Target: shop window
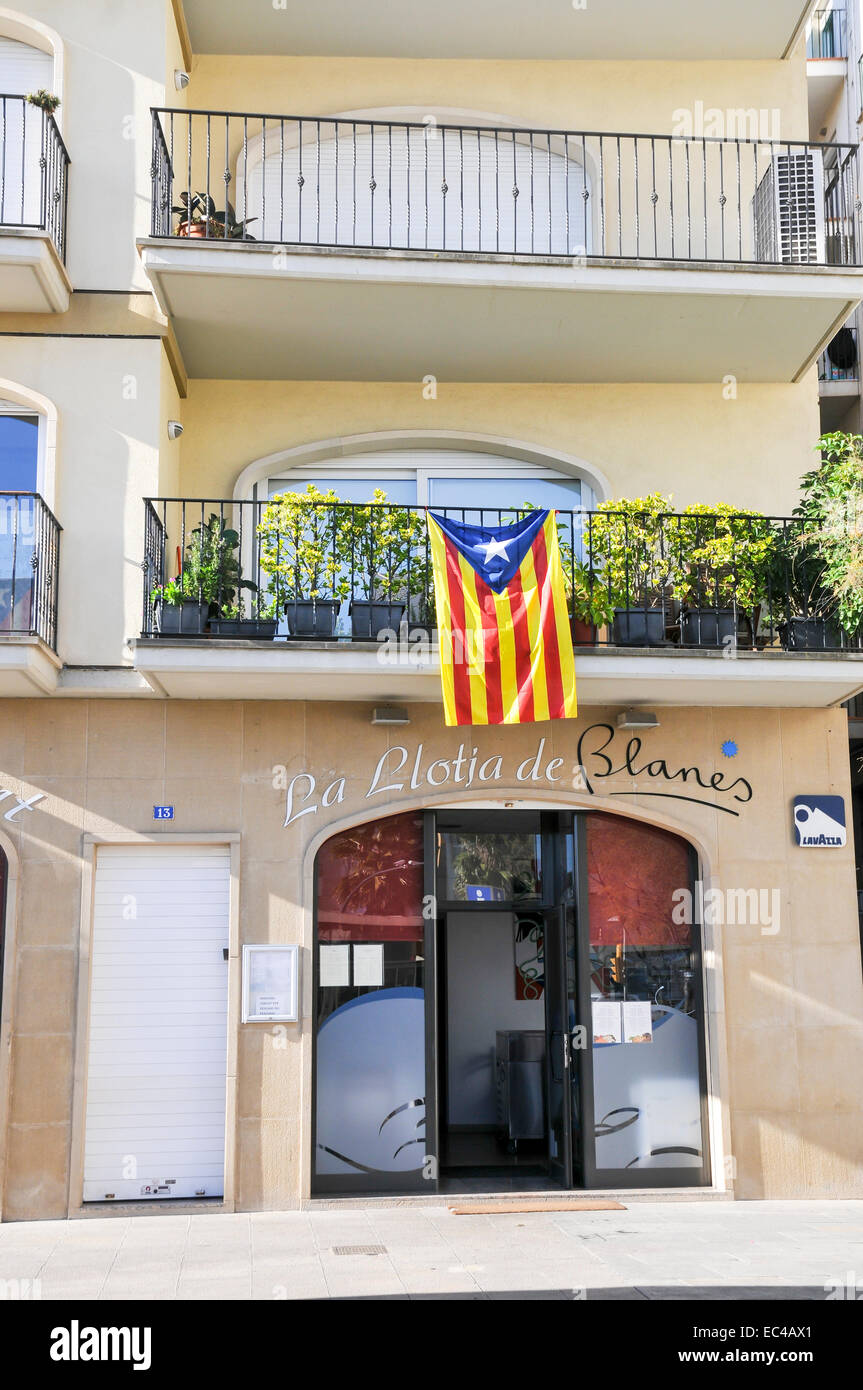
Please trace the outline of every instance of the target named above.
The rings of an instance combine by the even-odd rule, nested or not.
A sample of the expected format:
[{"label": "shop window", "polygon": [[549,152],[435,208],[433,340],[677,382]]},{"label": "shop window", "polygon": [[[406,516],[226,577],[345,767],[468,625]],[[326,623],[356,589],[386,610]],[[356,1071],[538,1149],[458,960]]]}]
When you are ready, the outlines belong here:
[{"label": "shop window", "polygon": [[597,1170],[698,1167],[704,1165],[699,1048],[700,1006],[694,923],[680,890],[691,891],[692,872],[690,847],[677,836],[658,828],[603,813],[587,815],[587,843],[594,1098]]},{"label": "shop window", "polygon": [[318,1189],[350,1185],[351,1180],[374,1188],[422,1171],[424,1154],[425,1024],[423,977],[423,816],[410,813],[359,826],[332,837],[317,856],[317,928],[315,1185]]}]

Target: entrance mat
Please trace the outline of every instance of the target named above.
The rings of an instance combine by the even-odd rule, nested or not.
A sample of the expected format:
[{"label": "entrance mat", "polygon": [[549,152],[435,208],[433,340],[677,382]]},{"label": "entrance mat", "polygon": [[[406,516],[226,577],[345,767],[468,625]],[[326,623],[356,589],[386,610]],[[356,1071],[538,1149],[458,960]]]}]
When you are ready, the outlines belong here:
[{"label": "entrance mat", "polygon": [[556,1198],[550,1199],[493,1200],[452,1205],[448,1209],[455,1215],[539,1213],[550,1211],[622,1211],[627,1209],[622,1203],[612,1200],[575,1198],[571,1199]]}]

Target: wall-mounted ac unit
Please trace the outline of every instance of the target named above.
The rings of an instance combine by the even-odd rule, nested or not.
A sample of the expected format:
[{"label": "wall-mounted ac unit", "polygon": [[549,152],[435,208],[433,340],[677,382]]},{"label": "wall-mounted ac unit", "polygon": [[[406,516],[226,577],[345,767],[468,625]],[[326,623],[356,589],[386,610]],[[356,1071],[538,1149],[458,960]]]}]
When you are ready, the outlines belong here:
[{"label": "wall-mounted ac unit", "polygon": [[755,260],[766,263],[825,264],[824,174],[822,152],[816,148],[803,151],[773,155],[768,169],[757,185],[752,204],[754,231]]}]

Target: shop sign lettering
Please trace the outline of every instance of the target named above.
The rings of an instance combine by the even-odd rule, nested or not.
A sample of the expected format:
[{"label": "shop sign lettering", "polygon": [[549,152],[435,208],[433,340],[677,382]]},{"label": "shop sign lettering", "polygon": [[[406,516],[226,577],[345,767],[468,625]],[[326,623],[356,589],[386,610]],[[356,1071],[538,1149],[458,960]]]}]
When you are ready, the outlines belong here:
[{"label": "shop sign lettering", "polygon": [[[454,757],[432,758],[421,742],[413,753],[404,745],[394,745],[381,755],[371,773],[363,798],[367,800],[392,794],[449,787],[469,790],[501,783],[567,785],[591,795],[600,793],[602,780],[621,775],[655,782],[667,790],[653,790],[639,786],[637,794],[698,802],[737,816],[740,812],[697,794],[698,789],[742,803],[752,800],[753,786],[742,776],[729,777],[724,771],[704,771],[695,765],[679,767],[662,758],[645,760],[641,753],[642,739],[630,738],[622,749],[615,744],[617,732],[611,724],[593,724],[582,733],[577,743],[577,764],[566,770],[564,758],[550,756],[545,737],[540,738],[536,751],[513,766],[501,753],[486,755],[476,746],[461,743]],[[295,775],[287,784],[285,828],[304,817],[345,801],[347,774],[335,776],[319,792],[319,778],[305,770]],[[610,791],[609,795],[634,795],[633,789]]]},{"label": "shop sign lettering", "polygon": [[37,793],[26,799],[21,799],[17,794],[5,789],[0,789],[0,803],[5,803],[10,797],[14,798],[14,803],[11,807],[4,805],[0,806],[0,811],[6,821],[13,821],[20,812],[26,809],[33,810],[37,802],[45,798],[45,793]]}]

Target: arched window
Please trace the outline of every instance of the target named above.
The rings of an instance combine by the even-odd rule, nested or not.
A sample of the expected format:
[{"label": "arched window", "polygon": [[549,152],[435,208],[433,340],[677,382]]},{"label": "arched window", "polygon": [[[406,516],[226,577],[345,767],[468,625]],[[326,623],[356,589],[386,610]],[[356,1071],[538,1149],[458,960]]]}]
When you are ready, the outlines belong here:
[{"label": "arched window", "polygon": [[304,123],[273,121],[263,133],[250,139],[235,168],[239,216],[256,219],[252,233],[259,241],[475,252],[499,252],[565,255],[589,254],[593,235],[586,210],[591,182],[577,151],[550,134],[470,125],[447,125],[427,118],[421,123],[334,118]]},{"label": "arched window", "polygon": [[22,99],[27,95],[42,89],[53,90],[54,60],[51,54],[21,41],[0,35],[0,188],[0,224],[14,226],[40,226],[43,219],[42,197],[43,181],[40,160],[43,142],[43,112]]}]

